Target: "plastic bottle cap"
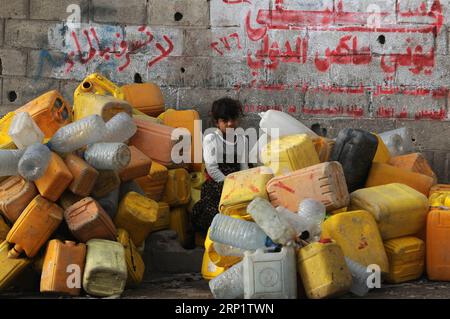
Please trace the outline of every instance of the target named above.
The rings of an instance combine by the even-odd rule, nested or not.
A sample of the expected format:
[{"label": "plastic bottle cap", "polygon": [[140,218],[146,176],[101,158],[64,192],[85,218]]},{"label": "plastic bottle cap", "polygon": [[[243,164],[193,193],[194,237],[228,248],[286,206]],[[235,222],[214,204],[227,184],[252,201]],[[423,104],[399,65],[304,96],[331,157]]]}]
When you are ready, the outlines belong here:
[{"label": "plastic bottle cap", "polygon": [[319,243],[323,244],[327,244],[332,243],[332,240],[329,238],[324,238],[320,240]]}]

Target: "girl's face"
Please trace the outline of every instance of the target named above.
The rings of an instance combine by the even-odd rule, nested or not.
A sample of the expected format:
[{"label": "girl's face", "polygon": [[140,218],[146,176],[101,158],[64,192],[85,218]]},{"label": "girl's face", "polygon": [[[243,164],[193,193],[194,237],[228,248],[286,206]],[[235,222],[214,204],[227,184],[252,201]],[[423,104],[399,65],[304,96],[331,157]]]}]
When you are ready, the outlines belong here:
[{"label": "girl's face", "polygon": [[238,119],[228,119],[230,120],[219,119],[217,123],[217,127],[220,129],[223,134],[225,134],[227,128],[231,128],[235,129],[237,127],[238,123]]}]

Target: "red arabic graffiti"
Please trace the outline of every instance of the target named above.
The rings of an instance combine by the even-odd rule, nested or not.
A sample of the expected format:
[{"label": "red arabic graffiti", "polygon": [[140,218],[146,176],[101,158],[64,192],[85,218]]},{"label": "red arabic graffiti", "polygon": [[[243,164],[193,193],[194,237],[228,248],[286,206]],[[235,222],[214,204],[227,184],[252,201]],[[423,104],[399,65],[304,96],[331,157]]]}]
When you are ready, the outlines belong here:
[{"label": "red arabic graffiti", "polygon": [[[241,50],[242,48],[240,41],[239,35],[238,33],[234,33],[232,34],[228,35],[230,36],[223,37],[219,39],[222,44],[227,51],[231,51],[232,49],[231,45],[228,39],[228,38],[232,39],[231,38],[235,39],[237,49]],[[216,51],[222,56],[225,53],[218,48],[219,44],[219,42],[213,42],[212,44],[211,42],[211,47]]]},{"label": "red arabic graffiti", "polygon": [[[82,33],[86,39],[88,49],[82,47],[78,35],[74,32],[70,33],[77,51],[71,51],[66,59],[67,67],[65,72],[69,73],[75,65],[75,56],[80,64],[85,65],[91,61],[97,56],[109,62],[112,57],[121,62],[117,69],[118,73],[124,71],[131,63],[131,55],[140,49],[146,47],[152,43],[154,39],[154,35],[148,30],[146,26],[140,26],[137,31],[144,33],[147,38],[145,41],[137,40],[125,41],[120,33],[116,33],[116,41],[113,42],[111,47],[102,47],[96,30],[92,27],[88,30],[82,30]],[[155,46],[161,53],[161,54],[147,63],[149,68],[170,55],[174,48],[174,45],[168,36],[164,35],[163,38],[167,45],[167,49],[160,43],[156,41]]]}]

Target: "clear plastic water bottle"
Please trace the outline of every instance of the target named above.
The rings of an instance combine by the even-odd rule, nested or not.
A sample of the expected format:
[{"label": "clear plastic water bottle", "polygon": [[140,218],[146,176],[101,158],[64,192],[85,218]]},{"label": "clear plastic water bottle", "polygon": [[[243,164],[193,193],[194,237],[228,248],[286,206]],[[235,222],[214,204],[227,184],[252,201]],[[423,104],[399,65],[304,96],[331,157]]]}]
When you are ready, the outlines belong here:
[{"label": "clear plastic water bottle", "polygon": [[414,147],[412,143],[412,139],[405,127],[381,133],[379,135],[389,150],[391,156],[397,156],[414,152]]},{"label": "clear plastic water bottle", "polygon": [[0,177],[9,176],[13,176],[18,175],[18,164],[25,150],[0,150]]},{"label": "clear plastic water bottle", "polygon": [[350,291],[357,296],[362,297],[368,294],[369,288],[367,284],[367,280],[370,275],[371,274],[367,272],[367,268],[356,262],[347,257],[345,257],[346,262],[349,269],[352,275],[352,285]]},{"label": "clear plastic water bottle", "polygon": [[18,164],[18,171],[21,176],[27,180],[34,181],[42,177],[45,173],[48,167],[51,157],[51,152],[48,147],[44,145],[39,143],[35,143],[27,148],[20,160]]},{"label": "clear plastic water bottle", "polygon": [[321,229],[321,225],[324,220],[326,216],[326,207],[320,202],[316,200],[310,199],[304,199],[300,204],[298,213],[302,220],[304,221],[306,229],[305,229],[309,234],[308,241],[316,241],[320,240]]},{"label": "clear plastic water bottle", "polygon": [[258,197],[251,201],[247,208],[247,211],[266,234],[275,242],[283,245],[287,245],[295,241],[296,233],[294,229],[285,219],[281,218],[278,213],[269,201],[260,197]]},{"label": "clear plastic water bottle", "polygon": [[84,159],[92,166],[96,169],[101,170],[119,170],[125,168],[129,163],[131,159],[131,154],[129,148],[126,144],[120,143],[96,143],[88,147],[84,154]]},{"label": "clear plastic water bottle", "polygon": [[75,122],[69,124],[59,129],[53,136],[48,144],[49,148],[59,153],[67,153],[72,152],[87,145],[99,142],[105,139],[106,131],[106,125],[102,118],[98,115],[91,115]]},{"label": "clear plastic water bottle", "polygon": [[215,299],[242,299],[244,296],[243,269],[243,262],[241,261],[230,268],[218,276],[209,281],[209,286],[212,293]]},{"label": "clear plastic water bottle", "polygon": [[21,112],[16,114],[13,119],[10,127],[8,133],[12,139],[14,143],[19,149],[23,149],[35,143],[42,143],[44,139],[44,134],[41,130],[36,124],[33,120],[29,113],[25,112]]},{"label": "clear plastic water bottle", "polygon": [[273,246],[273,242],[259,226],[255,223],[237,219],[221,214],[217,214],[212,221],[210,228],[210,239],[215,242],[221,243],[246,250],[255,250],[259,248],[263,248]]},{"label": "clear plastic water bottle", "polygon": [[301,234],[305,231],[307,231],[307,226],[304,219],[301,218],[297,212],[292,212],[286,208],[281,206],[277,206],[276,210],[280,217],[284,219],[292,226],[295,231],[297,237],[301,236]]},{"label": "clear plastic water bottle", "polygon": [[221,256],[227,256],[240,257],[244,257],[245,250],[228,245],[216,242],[212,245],[214,245],[214,249],[218,255],[219,254]]},{"label": "clear plastic water bottle", "polygon": [[136,125],[132,119],[128,114],[124,112],[120,112],[110,119],[106,124],[106,135],[103,142],[118,143],[122,143],[126,141],[132,137],[136,133],[137,129]]},{"label": "clear plastic water bottle", "polygon": [[95,198],[100,205],[112,219],[114,219],[116,215],[118,210],[119,200],[119,188],[116,189],[105,196],[100,198]]}]

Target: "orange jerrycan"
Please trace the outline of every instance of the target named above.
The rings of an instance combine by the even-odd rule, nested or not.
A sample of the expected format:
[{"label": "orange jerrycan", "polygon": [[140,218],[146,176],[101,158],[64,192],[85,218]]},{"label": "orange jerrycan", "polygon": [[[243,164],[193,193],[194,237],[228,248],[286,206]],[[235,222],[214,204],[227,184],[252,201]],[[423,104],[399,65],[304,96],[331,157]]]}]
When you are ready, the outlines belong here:
[{"label": "orange jerrycan", "polygon": [[27,266],[31,264],[31,259],[25,258],[21,258],[13,259],[8,257],[8,252],[10,249],[10,245],[5,241],[0,242],[0,291],[8,288],[10,284],[14,282],[17,277],[25,270]]},{"label": "orange jerrycan", "polygon": [[152,228],[158,217],[158,210],[159,206],[157,202],[135,192],[128,192],[120,203],[118,211],[114,221],[117,227],[125,230],[129,233],[131,238],[136,245],[139,246],[143,243],[148,235],[152,230]]},{"label": "orange jerrycan", "polygon": [[[135,118],[132,118],[137,127],[137,132],[130,140],[130,144],[138,148],[142,152],[153,160],[165,166],[170,166],[174,164],[172,157],[172,150],[179,140],[190,140],[190,134],[187,132],[181,132],[181,135],[175,134],[175,129],[169,126],[158,124],[153,122]],[[186,156],[190,159],[191,158],[190,149],[184,150],[190,154],[186,155],[184,152],[182,157]]]},{"label": "orange jerrycan", "polygon": [[89,196],[96,182],[99,175],[98,171],[91,166],[81,158],[73,154],[69,154],[64,160],[67,167],[73,176],[73,179],[71,183],[68,188],[75,194],[81,196]]},{"label": "orange jerrycan", "polygon": [[14,243],[15,244],[14,248],[10,250],[9,255],[12,258],[16,258],[23,252],[30,258],[34,257],[50,237],[54,231],[58,228],[63,219],[63,210],[57,205],[38,195],[29,204],[17,220],[8,234],[6,240],[10,243]]},{"label": "orange jerrycan", "polygon": [[122,244],[125,250],[125,258],[127,266],[128,274],[127,282],[129,286],[137,286],[142,282],[145,270],[145,265],[140,254],[139,254],[137,249],[135,245],[129,235],[128,232],[122,229],[118,229],[117,241]]},{"label": "orange jerrycan", "polygon": [[41,277],[40,292],[45,293],[51,293],[66,294],[74,296],[78,296],[81,291],[81,285],[77,287],[77,279],[80,285],[84,269],[86,253],[86,245],[81,243],[77,244],[71,241],[67,241],[63,242],[57,239],[54,239],[49,242],[46,250]]},{"label": "orange jerrycan", "polygon": [[162,201],[168,203],[172,207],[188,204],[190,201],[191,192],[190,181],[191,179],[189,173],[185,169],[181,168],[173,169],[168,171],[168,177]]},{"label": "orange jerrycan", "polygon": [[44,175],[40,178],[35,181],[35,185],[36,185],[39,192],[42,196],[54,202],[56,202],[72,181],[73,177],[70,171],[62,159],[56,153],[52,152],[50,161],[47,169]]},{"label": "orange jerrycan", "polygon": [[[191,163],[196,164],[197,167],[202,165],[202,139],[201,122],[200,117],[198,112],[194,110],[178,110],[171,112],[167,113],[164,118],[164,125],[166,125],[175,128],[186,128],[190,132],[191,136]],[[196,153],[197,151],[197,162],[195,157]]]},{"label": "orange jerrycan", "polygon": [[0,120],[0,149],[11,148],[15,148],[14,144],[8,133],[9,128],[12,123],[12,120],[15,114],[23,112],[28,112],[34,121],[44,134],[46,138],[50,138],[60,128],[72,122],[73,116],[72,108],[70,105],[62,96],[58,91],[52,90],[40,96],[14,111],[9,113]]},{"label": "orange jerrycan", "polygon": [[26,181],[22,177],[18,176],[13,176],[0,183],[0,210],[5,217],[9,222],[14,223],[18,218],[22,212],[25,208],[38,193],[34,183]]},{"label": "orange jerrycan", "polygon": [[407,185],[411,187],[420,192],[426,196],[428,196],[430,188],[433,186],[434,182],[433,178],[426,175],[417,173],[404,169],[395,167],[387,164],[374,162],[371,168],[366,182],[365,187],[370,187],[389,184],[394,183],[399,183]]},{"label": "orange jerrycan", "polygon": [[435,185],[437,182],[437,177],[431,168],[424,156],[420,153],[414,153],[398,156],[392,157],[389,162],[390,165],[417,173],[423,174],[433,178]]},{"label": "orange jerrycan", "polygon": [[92,195],[97,198],[100,198],[106,196],[113,191],[119,188],[121,181],[119,176],[117,172],[112,170],[99,170],[99,175],[92,191]]},{"label": "orange jerrycan", "polygon": [[129,181],[141,177],[147,176],[147,175],[151,168],[152,163],[151,159],[135,147],[130,145],[131,160],[127,167],[126,167],[119,172],[120,177],[122,182]]},{"label": "orange jerrycan", "polygon": [[103,209],[98,202],[90,197],[87,197],[82,200],[69,207],[63,214],[71,232],[78,240],[85,243],[91,239],[100,239],[115,240],[117,231],[113,222],[107,213]]},{"label": "orange jerrycan", "polygon": [[323,137],[319,137],[315,138],[312,138],[313,144],[318,155],[321,163],[328,162],[331,155],[332,150],[334,146],[335,142],[334,140]]},{"label": "orange jerrycan", "polygon": [[156,117],[163,113],[165,109],[164,97],[159,86],[153,83],[135,83],[131,84],[128,84],[121,87],[125,96],[125,98],[133,107],[142,112],[152,117]]},{"label": "orange jerrycan", "polygon": [[450,281],[450,211],[442,210],[433,210],[428,213],[426,237],[426,269],[429,280],[442,281]]},{"label": "orange jerrycan", "polygon": [[168,169],[164,166],[154,161],[153,161],[149,172],[147,176],[142,177],[135,180],[146,194],[146,196],[156,201],[160,201],[164,193],[168,177]]},{"label": "orange jerrycan", "polygon": [[285,175],[272,178],[268,183],[266,187],[270,200],[274,207],[282,206],[294,212],[298,211],[300,203],[305,199],[310,198],[322,202],[326,207],[328,211],[333,211],[346,206],[349,204],[350,198],[348,191],[342,166],[338,161],[323,163],[292,172]]}]

